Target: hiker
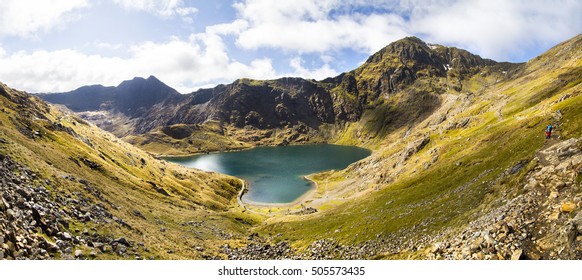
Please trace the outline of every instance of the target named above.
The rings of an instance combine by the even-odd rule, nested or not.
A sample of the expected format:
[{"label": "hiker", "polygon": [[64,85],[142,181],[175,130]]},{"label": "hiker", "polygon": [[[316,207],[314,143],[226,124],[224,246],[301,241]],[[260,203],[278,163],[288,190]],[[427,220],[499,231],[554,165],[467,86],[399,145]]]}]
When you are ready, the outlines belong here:
[{"label": "hiker", "polygon": [[550,123],[547,127],[545,133],[546,131],[546,139],[550,139],[551,137],[551,135],[553,127]]}]

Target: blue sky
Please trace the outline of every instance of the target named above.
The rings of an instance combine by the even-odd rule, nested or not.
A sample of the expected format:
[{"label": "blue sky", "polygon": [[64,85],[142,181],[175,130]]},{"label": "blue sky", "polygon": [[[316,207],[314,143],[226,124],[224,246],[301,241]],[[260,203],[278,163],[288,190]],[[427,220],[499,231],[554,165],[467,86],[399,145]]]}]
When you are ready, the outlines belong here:
[{"label": "blue sky", "polygon": [[356,68],[370,55],[390,43],[406,36],[416,36],[427,42],[463,48],[481,56],[499,61],[523,62],[535,57],[556,44],[582,32],[582,1],[574,0],[551,1],[501,0],[400,0],[390,1],[368,0],[230,0],[226,1],[178,0],[1,0],[0,5],[0,81],[12,87],[32,92],[49,92],[68,91],[87,84],[115,85],[133,77],[154,75],[182,93],[233,81],[239,78],[271,79],[286,76],[322,79]]}]

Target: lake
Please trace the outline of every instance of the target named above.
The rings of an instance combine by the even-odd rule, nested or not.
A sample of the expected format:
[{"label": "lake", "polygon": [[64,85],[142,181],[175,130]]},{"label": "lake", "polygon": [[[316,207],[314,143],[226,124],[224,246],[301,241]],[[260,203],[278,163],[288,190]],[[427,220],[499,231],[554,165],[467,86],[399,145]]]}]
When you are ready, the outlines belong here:
[{"label": "lake", "polygon": [[187,167],[227,174],[244,179],[249,183],[249,190],[243,197],[244,203],[259,204],[272,204],[291,203],[313,188],[312,183],[302,177],[306,175],[332,169],[344,169],[350,164],[371,155],[371,151],[366,149],[353,146],[345,146],[326,144],[267,147],[259,147],[242,151],[206,154],[187,157],[164,158],[167,160]]}]

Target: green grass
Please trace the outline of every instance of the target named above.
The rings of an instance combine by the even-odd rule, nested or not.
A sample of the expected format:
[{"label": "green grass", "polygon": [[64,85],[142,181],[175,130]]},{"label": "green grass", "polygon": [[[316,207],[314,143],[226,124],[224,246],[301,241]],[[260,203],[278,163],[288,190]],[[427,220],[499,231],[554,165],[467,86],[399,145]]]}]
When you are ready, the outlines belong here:
[{"label": "green grass", "polygon": [[[470,89],[475,92],[469,103],[456,105],[465,106],[443,124],[470,117],[471,121],[468,127],[449,130],[430,131],[421,119],[411,127],[410,135],[417,136],[430,132],[431,138],[430,144],[404,163],[400,174],[394,182],[380,186],[380,190],[342,203],[337,206],[324,205],[325,211],[306,217],[273,220],[260,227],[259,231],[272,236],[283,233],[278,239],[292,240],[296,246],[303,247],[318,239],[333,238],[345,244],[353,244],[381,237],[416,237],[427,234],[435,234],[446,228],[460,228],[468,224],[482,211],[498,206],[499,198],[518,195],[526,172],[534,167],[532,162],[519,173],[508,176],[504,172],[520,161],[533,159],[534,155],[545,143],[543,132],[547,121],[555,121],[555,112],[560,109],[563,116],[560,127],[561,138],[582,137],[582,98],[580,94],[580,82],[576,62],[572,68],[560,68],[549,76],[538,70],[538,64],[531,62],[524,71],[529,75],[513,80],[502,80],[493,86],[478,83],[491,83],[493,75],[471,80]],[[333,186],[338,186],[349,177],[357,174],[379,172],[389,172],[395,158],[408,142],[395,135],[401,135],[405,132],[394,127],[394,119],[390,117],[390,111],[401,109],[394,105],[398,98],[394,96],[383,104],[365,112],[360,122],[349,126],[338,138],[340,143],[376,143],[372,162],[385,165],[356,173],[352,170],[324,173],[313,176],[314,180],[321,184],[326,179],[334,181]],[[427,151],[437,148],[439,152],[438,161],[426,170],[418,167],[430,157]],[[558,98],[566,95],[571,96],[559,103]],[[376,183],[370,183],[366,188],[371,189]],[[367,136],[371,136],[368,142],[361,140]],[[460,94],[460,100],[464,100],[466,95]]]},{"label": "green grass", "polygon": [[[485,135],[481,143],[461,150],[468,150],[472,152],[464,153],[457,149],[458,142],[453,142],[441,149],[448,150],[443,156],[442,163],[430,170],[408,179],[402,180],[354,203],[346,203],[317,217],[292,222],[269,224],[262,229],[266,232],[273,234],[277,232],[283,233],[283,239],[290,239],[305,245],[316,239],[332,237],[345,243],[355,243],[375,238],[378,234],[385,235],[413,228],[421,234],[433,233],[445,227],[462,225],[468,223],[462,217],[469,217],[470,212],[485,199],[491,189],[490,182],[518,161],[532,157],[533,153],[543,144],[544,140],[539,131],[544,129],[540,126],[532,129],[518,129],[501,126],[491,130],[491,134]],[[455,163],[460,161],[464,163],[459,166]],[[488,145],[481,144],[487,142],[492,143]],[[337,234],[334,230],[341,228]]]},{"label": "green grass", "polygon": [[577,95],[554,105],[553,107],[554,111],[561,110],[563,116],[561,121],[560,132],[562,137],[567,139],[570,138],[577,138],[582,137],[582,94],[580,94],[582,86],[578,84],[577,89]]}]

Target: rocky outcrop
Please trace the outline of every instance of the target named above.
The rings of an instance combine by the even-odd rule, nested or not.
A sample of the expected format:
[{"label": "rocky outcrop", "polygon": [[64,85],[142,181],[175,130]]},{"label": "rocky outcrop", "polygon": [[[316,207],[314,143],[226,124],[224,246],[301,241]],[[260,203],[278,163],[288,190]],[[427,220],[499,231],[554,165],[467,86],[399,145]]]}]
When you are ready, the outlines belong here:
[{"label": "rocky outcrop", "polygon": [[534,159],[535,167],[526,175],[524,183],[519,186],[522,194],[508,201],[500,201],[503,205],[487,213],[483,213],[462,231],[432,244],[427,253],[426,258],[447,259],[484,259],[488,260],[507,259],[582,259],[582,192],[582,183],[578,180],[582,174],[582,152],[579,147],[582,139],[570,139],[553,144],[540,151]]}]

